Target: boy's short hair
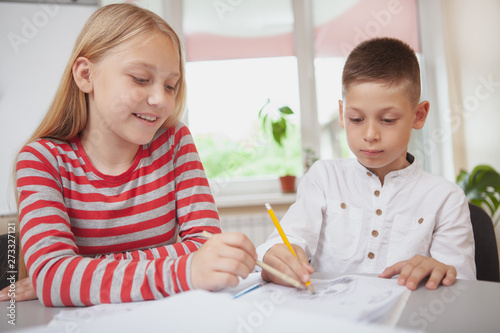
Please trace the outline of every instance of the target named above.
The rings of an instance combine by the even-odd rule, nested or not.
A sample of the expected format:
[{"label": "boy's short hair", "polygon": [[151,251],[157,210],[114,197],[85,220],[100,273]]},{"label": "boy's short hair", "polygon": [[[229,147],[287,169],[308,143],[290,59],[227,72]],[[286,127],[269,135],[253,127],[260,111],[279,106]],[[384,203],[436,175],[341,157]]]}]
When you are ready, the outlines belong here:
[{"label": "boy's short hair", "polygon": [[343,97],[349,87],[355,84],[367,82],[381,82],[386,84],[391,87],[395,87],[403,89],[408,92],[412,105],[416,105],[419,101],[421,92],[420,79],[420,71],[419,64],[414,51],[409,45],[397,39],[384,37],[371,39],[363,42],[353,49],[349,55],[343,69],[342,81]]}]

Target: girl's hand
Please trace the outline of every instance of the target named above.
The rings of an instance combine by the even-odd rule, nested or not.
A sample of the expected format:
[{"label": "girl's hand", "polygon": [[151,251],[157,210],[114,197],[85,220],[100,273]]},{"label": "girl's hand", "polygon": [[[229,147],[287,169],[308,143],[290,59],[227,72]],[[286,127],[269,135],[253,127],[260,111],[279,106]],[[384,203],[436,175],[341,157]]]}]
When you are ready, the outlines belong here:
[{"label": "girl's hand", "polygon": [[205,244],[197,251],[193,255],[191,266],[191,279],[193,287],[197,289],[203,289],[212,291],[219,290],[226,287],[234,287],[238,285],[239,281],[238,276],[245,278],[254,270],[257,257],[254,245],[243,233],[225,233],[223,234],[215,234],[207,240]]},{"label": "girl's hand", "polygon": [[[299,245],[291,244],[297,256],[297,258],[293,255],[286,245],[279,243],[281,244],[276,244],[267,251],[263,258],[263,261],[273,267],[285,274],[295,279],[306,283],[310,278],[310,274],[314,273],[314,269],[309,263],[306,255],[303,249]],[[289,286],[289,284],[273,275],[269,274],[264,270],[261,275],[265,281],[277,283],[277,284]]]},{"label": "girl's hand", "polygon": [[6,301],[11,299],[8,293],[11,293],[16,301],[23,301],[37,299],[37,295],[29,277],[15,282],[15,290],[10,290],[10,286],[6,287],[0,291],[0,301]]},{"label": "girl's hand", "polygon": [[429,289],[436,289],[439,285],[441,283],[446,286],[450,286],[455,282],[457,274],[455,267],[448,265],[446,265],[432,258],[419,255],[415,255],[411,259],[399,262],[385,269],[379,276],[382,278],[390,278],[395,275],[399,274],[398,280],[398,284],[406,286],[409,290],[415,290],[420,282],[428,276],[429,278],[425,285]]}]

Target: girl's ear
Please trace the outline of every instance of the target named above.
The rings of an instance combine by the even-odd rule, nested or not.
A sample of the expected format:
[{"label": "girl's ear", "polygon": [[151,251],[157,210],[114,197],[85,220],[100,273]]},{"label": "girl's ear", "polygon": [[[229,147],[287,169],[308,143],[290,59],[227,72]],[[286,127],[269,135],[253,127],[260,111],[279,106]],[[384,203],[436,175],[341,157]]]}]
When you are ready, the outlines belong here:
[{"label": "girl's ear", "polygon": [[339,102],[339,125],[343,128],[344,128],[344,124],[343,109],[343,104],[342,100],[337,101]]},{"label": "girl's ear", "polygon": [[85,57],[78,57],[74,63],[72,69],[73,77],[75,82],[81,91],[85,93],[89,93],[93,92],[93,84],[91,78],[91,64],[90,60]]},{"label": "girl's ear", "polygon": [[422,101],[424,102],[419,103],[416,108],[415,111],[415,117],[413,125],[414,130],[415,129],[421,129],[424,125],[429,111],[430,105],[431,104],[427,101]]}]

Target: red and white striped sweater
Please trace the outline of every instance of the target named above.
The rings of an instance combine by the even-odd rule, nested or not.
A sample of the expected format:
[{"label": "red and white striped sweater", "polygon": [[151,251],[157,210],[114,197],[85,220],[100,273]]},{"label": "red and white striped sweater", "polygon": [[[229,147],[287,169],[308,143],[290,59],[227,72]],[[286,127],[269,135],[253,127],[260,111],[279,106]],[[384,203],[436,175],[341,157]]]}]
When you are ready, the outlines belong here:
[{"label": "red and white striped sweater", "polygon": [[[190,132],[181,122],[175,127],[158,131],[151,143],[141,146],[130,169],[117,177],[102,174],[92,166],[82,147],[78,136],[68,142],[41,138],[23,148],[17,160],[17,183],[20,205],[21,242],[28,271],[40,301],[47,306],[75,306],[155,299],[191,289],[190,266],[192,254],[206,241],[200,234],[204,230],[214,233],[220,233],[220,222],[212,194]],[[182,242],[176,242],[178,234]]]}]

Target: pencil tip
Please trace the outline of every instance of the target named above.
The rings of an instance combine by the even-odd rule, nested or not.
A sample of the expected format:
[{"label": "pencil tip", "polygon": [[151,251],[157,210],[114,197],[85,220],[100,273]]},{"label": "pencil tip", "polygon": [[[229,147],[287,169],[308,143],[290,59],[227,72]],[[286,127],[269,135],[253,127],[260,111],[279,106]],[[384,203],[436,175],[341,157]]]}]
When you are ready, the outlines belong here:
[{"label": "pencil tip", "polygon": [[315,294],[315,292],[311,284],[308,284],[307,287],[309,291],[313,294]]}]

